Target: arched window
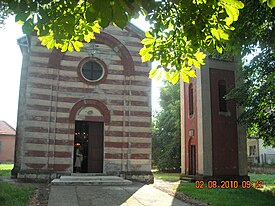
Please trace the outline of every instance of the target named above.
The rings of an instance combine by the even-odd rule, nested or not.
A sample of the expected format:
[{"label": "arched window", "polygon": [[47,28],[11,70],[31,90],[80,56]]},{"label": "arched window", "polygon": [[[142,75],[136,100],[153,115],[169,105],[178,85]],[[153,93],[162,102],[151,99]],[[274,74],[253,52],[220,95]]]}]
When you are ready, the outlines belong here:
[{"label": "arched window", "polygon": [[220,80],[218,83],[219,100],[219,111],[222,112],[227,112],[227,102],[225,98],[226,92],[226,81],[224,80]]},{"label": "arched window", "polygon": [[189,116],[192,116],[194,113],[194,107],[193,92],[193,86],[191,83],[189,86],[189,92],[188,90],[189,95],[188,93],[189,97]]}]

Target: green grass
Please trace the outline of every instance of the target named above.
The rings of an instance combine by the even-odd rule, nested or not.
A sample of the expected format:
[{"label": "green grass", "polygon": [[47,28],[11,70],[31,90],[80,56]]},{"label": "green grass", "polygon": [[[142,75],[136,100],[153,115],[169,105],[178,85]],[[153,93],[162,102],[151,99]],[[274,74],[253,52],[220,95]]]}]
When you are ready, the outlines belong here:
[{"label": "green grass", "polygon": [[0,176],[10,176],[10,173],[13,167],[13,164],[1,164],[0,162]]},{"label": "green grass", "polygon": [[0,200],[1,206],[12,206],[10,205],[17,206],[26,206],[28,203],[35,190],[35,188],[34,187],[24,186],[18,186],[3,182],[4,181],[0,180]]},{"label": "green grass", "polygon": [[250,180],[254,182],[259,181],[263,181],[263,189],[259,189],[259,190],[264,191],[271,191],[275,196],[275,174],[260,174],[250,173],[249,176],[250,176]]},{"label": "green grass", "polygon": [[197,199],[207,203],[211,205],[218,206],[240,206],[238,205],[252,206],[275,205],[275,198],[271,192],[264,192],[257,190],[253,188],[249,189],[244,189],[240,188],[236,189],[210,189],[206,188],[200,189],[196,189],[194,183],[183,183],[178,187],[177,191],[185,194],[195,199]]},{"label": "green grass", "polygon": [[13,164],[0,164],[0,205],[3,206],[24,206],[28,205],[28,203],[35,190],[35,187],[25,186],[19,186],[4,182],[1,180],[1,176],[10,176],[11,169],[13,168]]},{"label": "green grass", "polygon": [[275,185],[275,174],[271,175],[273,174],[263,174],[249,173],[249,174],[251,181],[259,181],[261,180],[265,183],[263,184],[270,185]]},{"label": "green grass", "polygon": [[153,173],[155,178],[158,179],[165,181],[169,181],[173,182],[174,181],[178,181],[180,178],[180,174],[178,173],[168,173],[156,172],[154,173]]},{"label": "green grass", "polygon": [[[258,206],[269,205],[275,205],[275,198],[273,188],[273,186],[275,190],[274,180],[275,182],[275,175],[257,174],[251,173],[249,175],[252,181],[254,182],[261,179],[264,183],[265,188],[261,190],[252,188],[250,189],[244,189],[240,188],[236,189],[210,189],[206,188],[200,189],[195,188],[195,183],[182,183],[177,189],[177,191],[196,199],[200,200],[207,203],[211,205],[220,206],[237,206],[241,205],[250,206],[250,205],[254,206],[260,205]],[[179,179],[180,173],[168,173],[154,172],[154,178],[159,179],[166,181],[175,181]]]}]

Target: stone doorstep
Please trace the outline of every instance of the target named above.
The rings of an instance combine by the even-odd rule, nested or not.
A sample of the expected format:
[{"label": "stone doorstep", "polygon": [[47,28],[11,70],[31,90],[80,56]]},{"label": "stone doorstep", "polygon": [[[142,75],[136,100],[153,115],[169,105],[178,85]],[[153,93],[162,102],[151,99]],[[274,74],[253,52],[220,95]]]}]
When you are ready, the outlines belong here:
[{"label": "stone doorstep", "polygon": [[123,180],[125,179],[115,176],[61,176],[60,179],[55,179],[50,183],[53,185],[101,185],[112,186],[127,185],[131,185],[132,183],[132,182],[128,180]]},{"label": "stone doorstep", "polygon": [[104,173],[71,173],[71,176],[108,176]]},{"label": "stone doorstep", "polygon": [[94,180],[96,181],[98,180],[100,181],[115,180],[119,181],[124,180],[123,178],[115,176],[61,176],[60,179],[61,181],[76,180],[80,180],[87,181],[92,180],[90,181]]}]

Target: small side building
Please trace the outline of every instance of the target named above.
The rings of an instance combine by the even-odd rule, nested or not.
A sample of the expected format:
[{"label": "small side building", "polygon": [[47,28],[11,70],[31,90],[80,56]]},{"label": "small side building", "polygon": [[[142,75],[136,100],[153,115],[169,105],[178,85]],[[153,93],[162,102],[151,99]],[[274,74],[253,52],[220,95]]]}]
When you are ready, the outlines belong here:
[{"label": "small side building", "polygon": [[263,140],[258,138],[248,138],[247,141],[247,146],[248,164],[250,165],[275,164],[275,148],[274,148],[271,146],[264,147],[263,144]]},{"label": "small side building", "polygon": [[16,132],[14,128],[4,121],[0,121],[0,163],[13,163],[14,161],[14,156],[15,138]]},{"label": "small side building", "polygon": [[247,167],[246,139],[244,130],[237,124],[238,109],[233,101],[226,101],[224,95],[231,89],[235,87],[236,77],[235,72],[239,65],[234,61],[223,61],[208,57],[205,64],[202,68],[197,70],[197,78],[191,80],[190,84],[181,83],[181,128],[182,174],[182,178],[186,177],[190,177],[198,179],[213,180],[224,180],[228,179],[235,180],[248,178]]},{"label": "small side building", "polygon": [[[143,32],[129,23],[124,30],[118,28],[111,25],[96,35],[96,39],[90,43],[86,43],[80,52],[67,52],[63,53],[57,49],[49,50],[41,45],[36,35],[31,35],[18,40],[23,56],[18,115],[18,130],[16,140],[16,157],[13,175],[18,178],[27,179],[49,180],[64,174],[69,175],[76,172],[85,173],[100,173],[108,175],[117,175],[149,182],[153,181],[151,170],[151,81],[147,75],[151,68],[150,63],[142,63],[139,52],[143,45],[140,42],[143,38]],[[81,157],[81,164],[77,157]]]}]

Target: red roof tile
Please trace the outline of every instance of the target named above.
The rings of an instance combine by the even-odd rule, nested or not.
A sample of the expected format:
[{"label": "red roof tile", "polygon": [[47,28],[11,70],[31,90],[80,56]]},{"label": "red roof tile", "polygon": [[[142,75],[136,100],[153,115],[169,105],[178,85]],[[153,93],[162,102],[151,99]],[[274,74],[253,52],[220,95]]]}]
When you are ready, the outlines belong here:
[{"label": "red roof tile", "polygon": [[12,128],[9,124],[4,121],[0,121],[0,136],[1,134],[8,135],[15,135],[16,132],[14,128]]}]

